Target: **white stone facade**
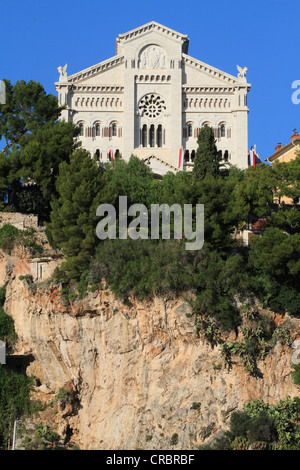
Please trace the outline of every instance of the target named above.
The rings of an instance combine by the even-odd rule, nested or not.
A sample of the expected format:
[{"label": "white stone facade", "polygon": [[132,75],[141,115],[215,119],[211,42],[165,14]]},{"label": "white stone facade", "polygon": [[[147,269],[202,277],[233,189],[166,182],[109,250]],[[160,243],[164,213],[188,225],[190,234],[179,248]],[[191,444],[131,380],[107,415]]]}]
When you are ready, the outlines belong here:
[{"label": "white stone facade", "polygon": [[169,171],[178,171],[180,148],[185,155],[185,161],[191,163],[197,148],[197,136],[200,128],[207,123],[214,129],[218,149],[225,160],[241,168],[248,167],[248,117],[247,96],[251,86],[245,78],[246,68],[240,71],[237,77],[218,70],[188,55],[189,38],[155,22],[151,22],[116,38],[116,56],[69,76],[66,72],[66,67],[59,67],[60,77],[55,85],[61,105],[68,105],[62,114],[62,118],[82,127],[80,139],[84,148],[98,156],[99,160],[105,162],[118,153],[126,160],[133,154],[146,161],[156,174],[162,175]]}]

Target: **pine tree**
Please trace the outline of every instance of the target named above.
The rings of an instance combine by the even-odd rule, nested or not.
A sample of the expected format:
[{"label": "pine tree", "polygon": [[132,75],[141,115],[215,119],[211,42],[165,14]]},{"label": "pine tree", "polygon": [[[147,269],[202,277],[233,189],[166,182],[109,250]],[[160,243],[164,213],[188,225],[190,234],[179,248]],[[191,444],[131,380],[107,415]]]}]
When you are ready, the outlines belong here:
[{"label": "pine tree", "polygon": [[58,198],[52,201],[51,223],[47,225],[47,231],[54,247],[59,247],[68,258],[63,267],[65,270],[69,279],[76,279],[89,264],[91,257],[96,247],[96,227],[98,220],[96,216],[96,208],[98,207],[103,188],[102,169],[86,150],[77,149],[71,157],[69,162],[62,162],[59,168],[59,174],[56,185],[58,194]]},{"label": "pine tree", "polygon": [[216,146],[213,129],[208,126],[204,126],[200,131],[198,138],[198,148],[196,152],[193,171],[194,177],[198,181],[204,178],[209,175],[216,177],[220,174],[220,157]]},{"label": "pine tree", "polygon": [[[49,218],[50,200],[57,196],[55,185],[58,174],[59,164],[63,161],[69,161],[70,156],[78,144],[74,138],[78,135],[78,130],[73,123],[60,121],[59,117],[62,109],[58,104],[57,98],[51,94],[47,94],[40,83],[33,81],[27,83],[23,80],[12,85],[9,80],[4,80],[6,85],[6,103],[0,106],[0,138],[4,143],[4,147],[0,151],[0,208],[7,201],[16,211],[27,212],[35,208],[36,212],[44,220]],[[26,189],[24,191],[23,182]]]}]

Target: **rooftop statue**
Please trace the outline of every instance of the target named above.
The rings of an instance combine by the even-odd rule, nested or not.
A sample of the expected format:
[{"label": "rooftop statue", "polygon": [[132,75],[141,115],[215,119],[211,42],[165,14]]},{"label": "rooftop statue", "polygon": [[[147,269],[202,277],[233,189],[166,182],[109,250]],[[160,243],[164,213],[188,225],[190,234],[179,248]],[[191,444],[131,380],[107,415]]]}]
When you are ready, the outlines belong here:
[{"label": "rooftop statue", "polygon": [[60,81],[65,78],[67,78],[67,73],[66,71],[67,67],[67,63],[64,67],[60,66],[57,69],[60,75],[59,79]]},{"label": "rooftop statue", "polygon": [[239,78],[245,78],[246,76],[246,74],[248,70],[248,68],[246,67],[243,68],[237,65],[237,68],[239,72],[238,75]]}]

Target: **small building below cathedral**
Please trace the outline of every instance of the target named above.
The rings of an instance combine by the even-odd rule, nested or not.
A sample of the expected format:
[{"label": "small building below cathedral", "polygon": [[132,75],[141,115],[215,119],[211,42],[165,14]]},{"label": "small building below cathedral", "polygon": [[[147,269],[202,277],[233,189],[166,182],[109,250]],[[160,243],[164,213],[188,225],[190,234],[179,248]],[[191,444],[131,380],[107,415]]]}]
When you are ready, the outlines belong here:
[{"label": "small building below cathedral", "polygon": [[80,127],[80,138],[83,147],[102,162],[107,162],[118,155],[127,161],[132,154],[145,161],[156,175],[163,175],[169,171],[178,172],[179,168],[179,154],[183,154],[187,169],[191,169],[197,147],[197,137],[202,126],[207,125],[213,128],[217,147],[224,162],[228,162],[243,169],[248,167],[248,118],[247,95],[251,86],[246,79],[247,68],[238,67],[238,76],[233,76],[188,55],[189,38],[185,35],[152,21],[124,34],[120,34],[116,41],[116,56],[69,76],[66,71],[67,66],[58,68],[60,74],[59,81],[55,83],[60,105],[67,105],[62,114],[62,119],[73,122]]},{"label": "small building below cathedral", "polygon": [[288,162],[295,159],[299,155],[300,149],[300,137],[296,129],[294,129],[290,138],[290,142],[285,145],[278,143],[273,154],[266,159],[271,164],[278,161],[281,162]]}]

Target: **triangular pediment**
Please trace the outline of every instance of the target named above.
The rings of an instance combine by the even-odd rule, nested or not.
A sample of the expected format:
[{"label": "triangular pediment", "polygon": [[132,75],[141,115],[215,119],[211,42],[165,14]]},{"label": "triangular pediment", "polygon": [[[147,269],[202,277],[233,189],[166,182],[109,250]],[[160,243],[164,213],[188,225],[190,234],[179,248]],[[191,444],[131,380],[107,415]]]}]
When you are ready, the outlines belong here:
[{"label": "triangular pediment", "polygon": [[163,175],[170,171],[173,172],[177,172],[178,168],[171,163],[163,159],[162,158],[152,154],[142,159],[151,169],[154,173],[159,175]]},{"label": "triangular pediment", "polygon": [[199,72],[198,76],[200,81],[199,85],[201,85],[203,80],[203,85],[206,84],[214,86],[234,85],[239,83],[238,78],[232,75],[222,71],[203,62],[185,54],[183,54],[183,60],[186,71],[191,70]]},{"label": "triangular pediment", "polygon": [[131,41],[136,38],[148,35],[151,31],[157,32],[164,35],[169,38],[172,38],[182,43],[183,52],[188,53],[188,48],[189,40],[187,36],[172,29],[153,21],[150,22],[128,32],[123,34],[120,34],[116,41],[116,53],[117,55],[123,52],[123,44],[127,41]]},{"label": "triangular pediment", "polygon": [[[124,64],[124,55],[118,55],[106,60],[99,63],[74,74],[68,76],[65,83],[70,84],[87,84],[91,83],[92,84],[95,78],[108,72]],[[63,83],[65,82],[57,82],[57,84]]]}]

